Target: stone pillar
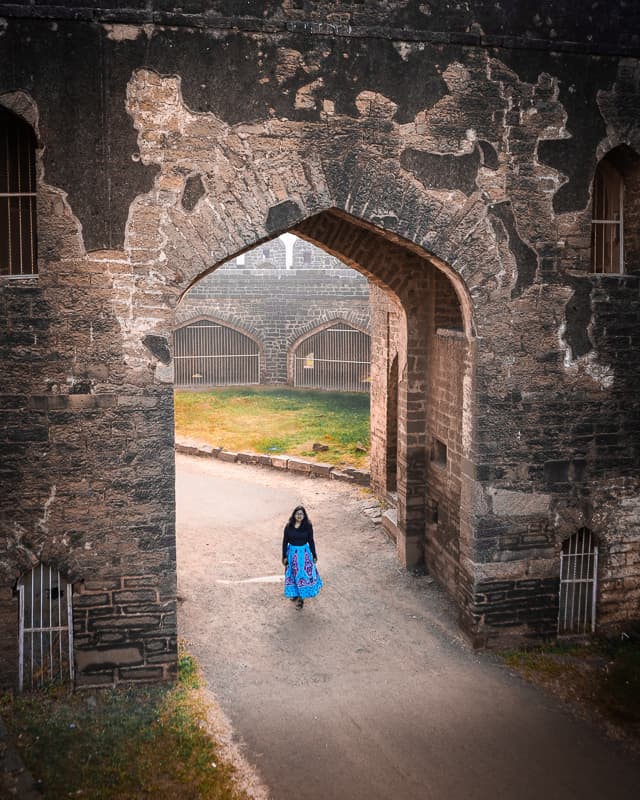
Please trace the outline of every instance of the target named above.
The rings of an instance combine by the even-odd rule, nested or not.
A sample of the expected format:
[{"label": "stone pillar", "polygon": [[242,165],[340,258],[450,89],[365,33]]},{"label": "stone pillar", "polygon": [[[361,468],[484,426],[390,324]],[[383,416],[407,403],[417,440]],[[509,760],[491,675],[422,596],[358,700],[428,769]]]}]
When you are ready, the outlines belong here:
[{"label": "stone pillar", "polygon": [[[371,424],[371,456],[370,461],[371,485],[376,494],[383,496],[396,491],[397,433],[397,384],[398,320],[404,316],[401,308],[394,303],[388,293],[372,284],[371,291],[371,400],[370,406]],[[389,480],[392,473],[394,480]],[[396,398],[390,397],[393,392]],[[391,372],[395,372],[395,380]]]},{"label": "stone pillar", "polygon": [[403,346],[399,353],[398,416],[398,495],[397,516],[398,534],[396,542],[400,563],[407,568],[424,568],[424,541],[426,517],[427,468],[426,457],[428,368],[427,357],[429,332],[433,331],[434,321],[433,269],[426,268],[423,262],[417,264],[403,303],[406,314],[406,327],[401,337]]}]

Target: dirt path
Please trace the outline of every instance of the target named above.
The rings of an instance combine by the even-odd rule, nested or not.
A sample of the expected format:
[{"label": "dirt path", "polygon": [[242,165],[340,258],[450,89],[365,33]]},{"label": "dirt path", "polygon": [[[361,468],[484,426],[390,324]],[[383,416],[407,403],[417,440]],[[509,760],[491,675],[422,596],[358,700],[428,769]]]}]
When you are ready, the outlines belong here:
[{"label": "dirt path", "polygon": [[[178,455],[178,552],[181,635],[188,639],[219,702],[275,800],[484,800],[488,798],[610,800],[635,797],[640,779],[640,761],[499,666],[491,655],[473,653],[458,633],[450,605],[430,578],[412,577],[397,567],[393,545],[362,511],[368,496],[349,485]],[[324,590],[300,612],[282,596],[281,533],[285,519],[297,503],[304,503],[314,524]]]}]

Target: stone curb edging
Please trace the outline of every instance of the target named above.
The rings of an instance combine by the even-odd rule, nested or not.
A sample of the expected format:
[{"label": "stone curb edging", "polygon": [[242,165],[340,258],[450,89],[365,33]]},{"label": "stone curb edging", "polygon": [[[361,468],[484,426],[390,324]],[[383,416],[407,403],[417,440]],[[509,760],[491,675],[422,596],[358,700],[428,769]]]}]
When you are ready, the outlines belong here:
[{"label": "stone curb edging", "polygon": [[306,474],[312,477],[319,477],[346,482],[368,487],[370,483],[370,472],[350,467],[339,469],[330,464],[319,462],[314,462],[283,454],[271,456],[248,452],[235,452],[181,438],[175,440],[175,452],[184,454],[208,458],[216,458],[226,462],[264,466],[276,469]]}]

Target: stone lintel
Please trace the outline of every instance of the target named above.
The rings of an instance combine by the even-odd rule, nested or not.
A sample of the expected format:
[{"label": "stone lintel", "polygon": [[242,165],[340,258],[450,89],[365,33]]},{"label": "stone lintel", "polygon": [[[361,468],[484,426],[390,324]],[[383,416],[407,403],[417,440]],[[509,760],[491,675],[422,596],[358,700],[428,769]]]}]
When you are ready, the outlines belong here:
[{"label": "stone lintel", "polygon": [[551,501],[551,495],[539,493],[529,493],[509,490],[497,489],[490,493],[492,500],[493,512],[498,516],[511,517],[532,516],[547,515]]},{"label": "stone lintel", "polygon": [[136,647],[128,647],[126,648],[116,648],[101,650],[80,650],[76,652],[76,663],[80,672],[83,672],[89,668],[109,668],[124,664],[142,664],[144,659],[140,649]]},{"label": "stone lintel", "polygon": [[552,559],[519,560],[507,562],[475,563],[467,562],[470,574],[474,576],[477,583],[489,581],[502,581],[506,580],[515,581],[534,579],[543,579],[557,577],[559,570],[559,559]]}]

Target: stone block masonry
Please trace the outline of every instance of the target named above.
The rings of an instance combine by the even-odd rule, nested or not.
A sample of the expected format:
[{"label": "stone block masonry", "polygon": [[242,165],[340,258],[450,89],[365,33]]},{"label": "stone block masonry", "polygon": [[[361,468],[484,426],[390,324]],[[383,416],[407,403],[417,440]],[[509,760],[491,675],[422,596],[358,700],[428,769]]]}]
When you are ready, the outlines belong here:
[{"label": "stone block masonry", "polygon": [[[541,640],[554,635],[562,543],[584,527],[599,544],[596,630],[616,633],[640,619],[640,472],[640,267],[634,223],[638,218],[640,64],[637,3],[581,9],[575,2],[537,3],[514,0],[505,12],[491,2],[425,4],[416,2],[193,3],[179,11],[159,2],[120,6],[17,4],[3,6],[0,30],[0,106],[33,129],[38,272],[9,278],[9,265],[0,264],[0,590],[0,683],[17,685],[17,583],[39,562],[55,566],[75,586],[76,681],[87,686],[171,678],[176,666],[173,375],[172,336],[188,291],[240,255],[257,280],[268,280],[258,245],[281,261],[278,236],[290,231],[352,269],[324,267],[322,289],[318,258],[294,252],[279,272],[291,272],[290,305],[306,307],[310,327],[322,317],[314,296],[324,292],[372,336],[372,486],[396,504],[391,527],[402,566],[429,568],[451,594],[466,634],[478,645]],[[622,230],[624,273],[595,274],[590,264],[593,176],[605,155],[621,172],[626,233]],[[238,280],[233,316],[248,308],[238,326],[260,323],[260,310]],[[306,321],[292,317],[286,336],[273,329],[271,341],[296,335]],[[356,272],[368,281],[371,306],[356,287]],[[11,229],[11,245],[35,231]],[[272,305],[282,304],[284,293],[272,292]]]},{"label": "stone block masonry", "polygon": [[172,680],[176,675],[173,657],[177,644],[177,634],[175,588],[172,581],[167,582],[153,575],[132,575],[109,580],[94,580],[76,585],[73,598],[74,638],[77,649],[76,663],[79,673],[76,682],[78,686],[87,687],[114,684],[124,681]]},{"label": "stone block masonry", "polygon": [[290,265],[285,260],[284,246],[277,240],[257,247],[240,259],[235,259],[204,278],[186,293],[176,312],[177,326],[183,326],[193,320],[209,319],[228,325],[249,335],[260,344],[262,356],[261,382],[272,384],[293,383],[293,348],[301,338],[333,322],[345,322],[360,331],[368,333],[370,324],[369,283],[363,275],[306,241],[299,239],[293,242]]}]

